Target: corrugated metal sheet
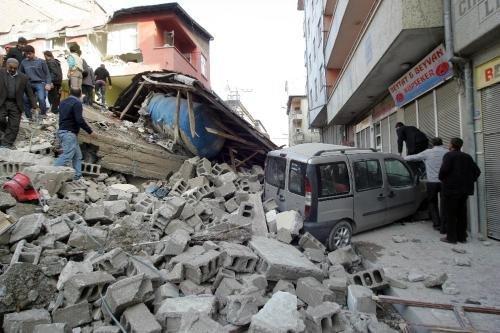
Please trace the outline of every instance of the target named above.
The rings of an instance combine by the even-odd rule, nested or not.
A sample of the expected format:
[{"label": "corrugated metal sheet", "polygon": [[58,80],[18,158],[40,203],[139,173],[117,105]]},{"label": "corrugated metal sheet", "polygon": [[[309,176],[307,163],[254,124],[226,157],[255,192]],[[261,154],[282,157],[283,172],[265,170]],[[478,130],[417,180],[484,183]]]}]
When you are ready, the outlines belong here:
[{"label": "corrugated metal sheet", "polygon": [[418,100],[418,109],[419,125],[419,129],[424,133],[430,138],[435,136],[435,119],[434,110],[433,93],[431,92],[426,95]]},{"label": "corrugated metal sheet", "polygon": [[500,100],[500,83],[495,85],[481,90],[481,105],[483,116],[484,150],[485,162],[486,203],[487,231],[488,236],[496,239],[500,239],[500,148],[500,114],[499,110]]},{"label": "corrugated metal sheet", "polygon": [[404,108],[404,116],[405,122],[404,120],[405,125],[418,127],[417,126],[417,119],[416,108],[416,104],[417,103],[413,102],[409,104]]},{"label": "corrugated metal sheet", "polygon": [[446,144],[454,137],[460,137],[460,119],[458,101],[459,96],[455,79],[450,81],[436,89],[437,110],[438,118],[438,136],[444,140],[442,141]]}]

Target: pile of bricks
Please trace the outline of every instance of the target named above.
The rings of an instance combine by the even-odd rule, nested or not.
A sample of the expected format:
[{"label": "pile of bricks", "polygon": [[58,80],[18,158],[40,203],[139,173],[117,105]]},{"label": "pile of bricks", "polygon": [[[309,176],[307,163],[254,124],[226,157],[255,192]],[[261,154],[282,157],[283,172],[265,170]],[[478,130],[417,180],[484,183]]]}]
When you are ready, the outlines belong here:
[{"label": "pile of bricks", "polygon": [[[382,269],[349,274],[351,264],[360,262],[352,249],[341,249],[328,253],[326,247],[308,233],[298,232],[303,223],[296,212],[278,212],[274,200],[261,201],[264,172],[260,167],[235,172],[226,164],[213,164],[197,157],[185,161],[181,168],[168,179],[169,194],[160,199],[124,182],[122,177],[105,175],[97,166],[85,165],[86,179],[64,182],[54,197],[85,205],[84,212],[67,212],[56,217],[40,212],[23,216],[0,235],[0,261],[3,273],[0,277],[0,310],[4,332],[83,332],[87,333],[150,332],[372,332],[375,324],[386,332],[392,331],[377,320],[371,291],[387,286]],[[17,206],[8,205],[3,210],[7,214]]]}]

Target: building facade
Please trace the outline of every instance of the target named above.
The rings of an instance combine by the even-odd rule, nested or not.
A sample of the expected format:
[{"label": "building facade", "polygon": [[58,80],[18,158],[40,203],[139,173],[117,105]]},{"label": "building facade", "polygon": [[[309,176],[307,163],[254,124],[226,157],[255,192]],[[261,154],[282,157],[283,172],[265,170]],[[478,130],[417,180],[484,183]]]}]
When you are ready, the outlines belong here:
[{"label": "building facade", "polygon": [[[465,150],[476,159],[483,172],[478,184],[477,195],[469,199],[470,232],[500,239],[500,179],[497,148],[500,138],[500,120],[498,113],[500,102],[500,55],[498,34],[500,27],[500,7],[498,1],[420,0],[374,0],[360,2],[352,0],[299,0],[299,9],[304,9],[305,39],[313,37],[306,31],[317,27],[308,21],[321,10],[324,31],[322,48],[326,95],[324,105],[316,109],[310,108],[310,123],[321,130],[323,142],[375,148],[385,152],[397,153],[396,123],[400,121],[417,127],[429,137],[439,136],[447,143],[451,137],[463,137]],[[322,74],[306,62],[308,77],[308,92],[312,83],[309,78]],[[306,60],[311,51],[306,49]]]},{"label": "building facade", "polygon": [[303,95],[292,95],[288,97],[287,109],[287,113],[289,125],[289,146],[293,146],[299,144],[306,143],[321,142],[320,134],[318,129],[309,128],[309,123],[308,100],[307,96]]}]

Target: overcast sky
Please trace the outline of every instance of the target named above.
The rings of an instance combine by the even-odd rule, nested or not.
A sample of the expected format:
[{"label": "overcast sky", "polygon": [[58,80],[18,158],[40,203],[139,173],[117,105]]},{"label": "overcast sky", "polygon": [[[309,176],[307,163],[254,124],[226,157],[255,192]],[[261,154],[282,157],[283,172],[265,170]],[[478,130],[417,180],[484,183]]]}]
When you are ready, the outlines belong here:
[{"label": "overcast sky", "polygon": [[[179,0],[177,2],[201,25],[215,38],[211,43],[211,77],[212,89],[220,96],[226,100],[228,83],[231,89],[239,89],[242,102],[256,119],[261,120],[275,143],[279,145],[287,144],[288,127],[285,107],[287,99],[285,91],[285,81],[289,82],[289,94],[301,94],[305,93],[304,41],[302,28],[303,24],[303,12],[296,10],[298,0]],[[134,0],[121,1],[121,5],[129,4],[136,5],[166,2],[164,1]],[[241,90],[251,90],[251,92],[241,92]]]}]

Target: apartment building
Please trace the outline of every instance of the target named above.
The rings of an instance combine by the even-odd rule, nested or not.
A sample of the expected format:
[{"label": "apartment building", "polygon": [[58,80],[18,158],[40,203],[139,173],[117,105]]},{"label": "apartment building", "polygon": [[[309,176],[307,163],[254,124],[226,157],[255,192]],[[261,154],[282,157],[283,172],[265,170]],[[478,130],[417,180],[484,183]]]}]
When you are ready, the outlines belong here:
[{"label": "apartment building", "polygon": [[299,144],[306,143],[321,142],[320,134],[318,129],[310,128],[309,127],[308,98],[304,95],[290,95],[287,104],[287,113],[289,125],[289,146],[293,146]]}]

